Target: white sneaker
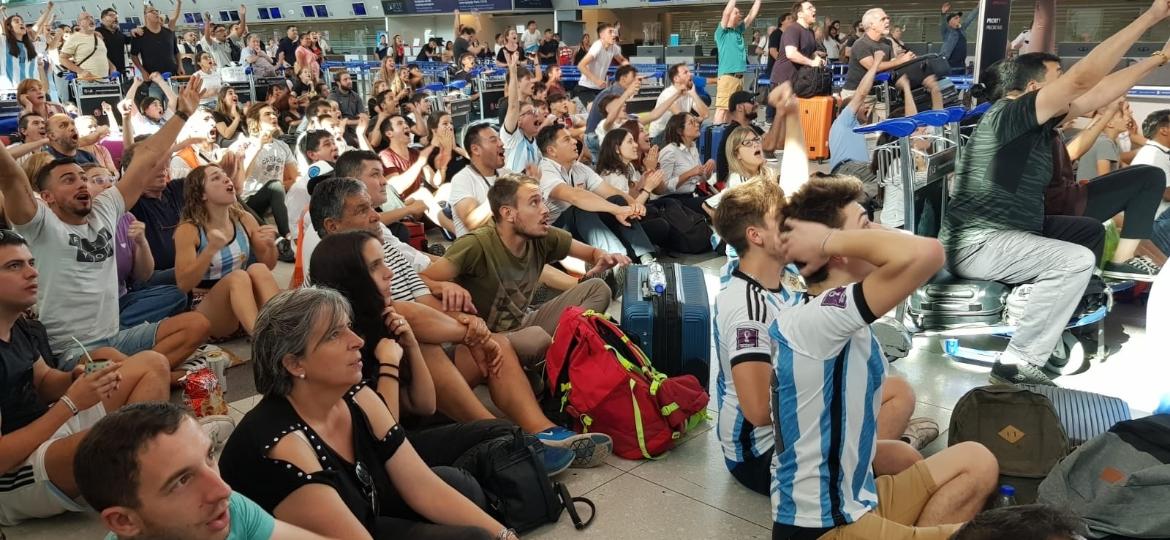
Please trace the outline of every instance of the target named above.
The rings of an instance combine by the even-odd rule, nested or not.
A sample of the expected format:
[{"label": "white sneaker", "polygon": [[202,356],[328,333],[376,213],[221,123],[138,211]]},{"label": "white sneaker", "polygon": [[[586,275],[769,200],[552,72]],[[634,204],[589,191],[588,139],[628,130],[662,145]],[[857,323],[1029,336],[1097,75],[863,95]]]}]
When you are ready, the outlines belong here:
[{"label": "white sneaker", "polygon": [[217,460],[220,455],[230,436],[233,432],[236,426],[235,422],[231,417],[224,415],[214,415],[202,417],[198,419],[201,429],[210,437],[212,444],[212,454]]}]

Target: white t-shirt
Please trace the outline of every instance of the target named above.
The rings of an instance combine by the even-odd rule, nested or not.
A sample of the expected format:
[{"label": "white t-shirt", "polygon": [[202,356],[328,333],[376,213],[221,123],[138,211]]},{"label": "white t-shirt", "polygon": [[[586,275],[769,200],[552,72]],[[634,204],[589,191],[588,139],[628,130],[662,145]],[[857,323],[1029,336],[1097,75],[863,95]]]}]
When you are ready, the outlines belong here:
[{"label": "white t-shirt", "polygon": [[[588,71],[603,81],[606,81],[608,70],[614,57],[620,55],[620,48],[616,43],[607,48],[603,48],[601,41],[595,41],[586,54],[594,56],[592,62],[586,66]],[[579,85],[596,90],[602,90],[605,86],[597,87],[589,78],[582,76]]]},{"label": "white t-shirt", "polygon": [[115,245],[117,222],[126,211],[125,202],[119,189],[107,189],[93,200],[91,212],[83,225],[64,224],[43,202],[38,200],[36,214],[27,224],[13,226],[14,230],[24,236],[34,257],[39,261],[38,296],[39,319],[45,326],[52,349],[56,354],[75,346],[71,337],[86,344],[111,338],[119,332],[119,302]]},{"label": "white t-shirt", "polygon": [[218,98],[218,93],[223,85],[222,77],[217,66],[210,74],[200,70],[199,73],[202,83],[203,92],[211,97],[201,98],[201,104],[207,105],[215,103]]},{"label": "white t-shirt", "polygon": [[[658,137],[665,129],[667,124],[673,115],[672,111],[668,110],[660,117],[649,125],[649,136],[652,138]],[[673,96],[681,92],[674,85],[670,85],[662,91],[656,101],[656,108],[666,102]],[[688,112],[692,110],[693,104],[693,98],[689,93],[678,98],[675,104],[680,107],[682,111]]]},{"label": "white t-shirt", "polygon": [[452,177],[450,194],[448,201],[453,210],[453,219],[456,230],[456,237],[460,237],[470,232],[470,230],[460,217],[454,207],[467,198],[473,200],[477,206],[487,202],[488,191],[498,177],[502,175],[511,174],[508,169],[500,169],[493,175],[485,177],[475,170],[474,166],[469,164]]},{"label": "white t-shirt", "polygon": [[231,51],[230,46],[226,42],[220,43],[213,40],[209,40],[206,36],[198,41],[204,52],[210,53],[216,63],[218,68],[227,67],[233,65],[231,58]]},{"label": "white t-shirt", "polygon": [[[244,188],[241,197],[245,200],[254,195],[265,185],[271,181],[283,181],[284,167],[288,164],[296,165],[296,156],[286,143],[278,139],[274,139],[267,144],[263,146],[254,159],[254,164],[244,184]],[[242,138],[233,145],[233,149],[237,148],[245,141],[249,141],[249,138]],[[259,144],[253,140],[252,144]]]},{"label": "white t-shirt", "polygon": [[592,192],[603,184],[604,180],[593,170],[579,161],[574,161],[571,167],[567,170],[563,169],[560,165],[550,159],[544,158],[540,165],[541,172],[540,189],[550,213],[549,220],[554,223],[563,212],[572,206],[569,202],[552,199],[552,190],[561,185],[568,185],[572,187],[578,187]]},{"label": "white t-shirt", "polygon": [[[1132,165],[1149,165],[1157,167],[1163,170],[1167,177],[1167,186],[1170,187],[1170,148],[1165,147],[1152,140],[1148,140],[1147,144],[1138,150],[1132,162]],[[1170,207],[1170,203],[1161,200],[1157,211],[1155,217],[1159,216]]]},{"label": "white t-shirt", "polygon": [[664,171],[667,193],[693,193],[701,178],[697,175],[691,177],[684,182],[680,184],[679,175],[701,164],[699,153],[696,144],[686,148],[680,144],[669,144],[661,152],[659,158],[660,168]]},{"label": "white t-shirt", "polygon": [[542,35],[542,34],[539,30],[532,33],[526,31],[520,35],[521,43],[526,52],[535,52],[539,47]]},{"label": "white t-shirt", "polygon": [[[891,163],[884,188],[884,204],[880,214],[879,220],[882,225],[897,228],[904,224],[904,194],[901,171],[901,159],[896,159]],[[920,189],[926,182],[926,169],[919,170],[917,166],[914,175],[914,190]],[[923,156],[918,150],[912,150],[916,160]]]}]

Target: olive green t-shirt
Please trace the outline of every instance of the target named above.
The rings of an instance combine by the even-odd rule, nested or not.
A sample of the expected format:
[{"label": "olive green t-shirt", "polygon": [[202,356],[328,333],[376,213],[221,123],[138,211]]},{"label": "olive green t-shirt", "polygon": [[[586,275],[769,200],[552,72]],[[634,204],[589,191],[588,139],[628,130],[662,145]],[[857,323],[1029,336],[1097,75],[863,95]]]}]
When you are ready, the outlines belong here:
[{"label": "olive green t-shirt", "polygon": [[550,227],[548,235],[543,238],[528,240],[523,255],[515,256],[504,246],[495,227],[485,225],[461,237],[452,244],[444,256],[459,270],[455,282],[469,292],[481,317],[493,332],[511,331],[518,328],[527,314],[534,294],[538,286],[544,265],[563,259],[568,255],[572,240],[571,234],[561,229]]}]

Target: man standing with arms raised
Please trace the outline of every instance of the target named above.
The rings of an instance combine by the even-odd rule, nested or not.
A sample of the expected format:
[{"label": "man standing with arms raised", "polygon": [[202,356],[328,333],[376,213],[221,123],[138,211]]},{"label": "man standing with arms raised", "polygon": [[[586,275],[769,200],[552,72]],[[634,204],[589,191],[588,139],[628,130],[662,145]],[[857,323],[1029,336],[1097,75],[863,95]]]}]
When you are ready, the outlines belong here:
[{"label": "man standing with arms raised", "polygon": [[734,0],[728,0],[722,14],[721,22],[715,33],[715,41],[718,52],[718,74],[717,93],[715,99],[715,124],[723,124],[726,120],[729,100],[732,94],[743,89],[743,78],[746,67],[747,54],[744,42],[743,31],[753,23],[760,9],[760,0],[755,0],[747,16],[743,17]]},{"label": "man standing with arms raised", "polygon": [[581,75],[581,80],[573,91],[573,97],[579,98],[586,107],[594,101],[599,93],[606,88],[608,69],[613,60],[617,60],[620,65],[628,64],[628,60],[621,55],[620,48],[616,43],[617,29],[608,22],[600,22],[598,26],[598,39],[581,60],[578,65]]}]

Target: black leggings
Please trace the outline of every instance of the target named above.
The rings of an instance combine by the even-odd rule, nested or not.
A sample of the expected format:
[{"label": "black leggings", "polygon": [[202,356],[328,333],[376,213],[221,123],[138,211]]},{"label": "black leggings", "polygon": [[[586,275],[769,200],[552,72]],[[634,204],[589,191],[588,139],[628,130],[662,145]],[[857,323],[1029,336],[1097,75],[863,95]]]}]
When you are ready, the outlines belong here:
[{"label": "black leggings", "polygon": [[1152,235],[1155,213],[1161,200],[1166,183],[1163,171],[1157,167],[1146,165],[1136,165],[1103,175],[1091,181],[1087,186],[1087,203],[1083,216],[1093,218],[1099,221],[1109,220],[1119,213],[1125,212],[1124,224],[1120,237],[1128,239],[1149,239]]},{"label": "black leggings", "polygon": [[280,237],[287,237],[290,231],[286,204],[284,187],[280,181],[272,180],[265,184],[261,189],[246,200],[246,204],[259,216],[263,216],[271,209],[274,221]]}]

